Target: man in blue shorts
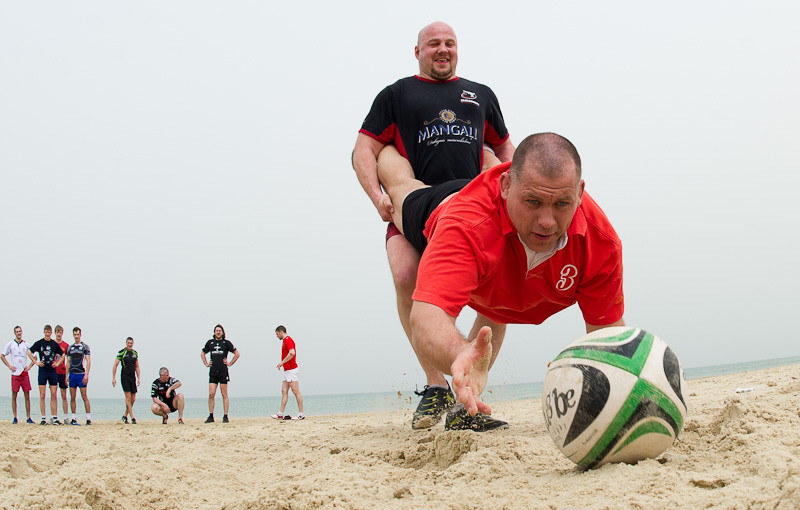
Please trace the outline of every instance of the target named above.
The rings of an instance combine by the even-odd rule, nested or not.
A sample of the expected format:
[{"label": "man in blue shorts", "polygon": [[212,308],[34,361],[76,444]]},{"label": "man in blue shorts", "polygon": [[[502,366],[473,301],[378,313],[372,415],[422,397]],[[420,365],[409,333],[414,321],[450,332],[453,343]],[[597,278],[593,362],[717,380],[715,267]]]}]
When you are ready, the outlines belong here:
[{"label": "man in blue shorts", "polygon": [[[224,413],[222,423],[228,423],[229,400],[227,386],[230,379],[228,368],[234,364],[239,359],[239,352],[231,342],[225,338],[224,328],[218,324],[214,330],[214,337],[207,341],[201,353],[201,358],[205,366],[210,368],[209,375],[209,396],[208,401],[209,415],[204,423],[214,423],[215,396],[218,385],[222,394]],[[229,352],[234,354],[230,361],[226,358]],[[206,358],[206,353],[210,353],[211,363]]]},{"label": "man in blue shorts", "polygon": [[73,329],[74,343],[68,348],[67,355],[69,358],[69,379],[71,414],[70,425],[80,425],[76,418],[76,398],[77,390],[80,389],[81,396],[84,403],[86,415],[86,425],[91,425],[91,418],[90,403],[87,394],[87,387],[91,362],[90,349],[88,345],[82,342],[81,337],[82,332],[78,326]]},{"label": "man in blue shorts", "polygon": [[151,409],[154,414],[162,417],[162,424],[167,424],[169,414],[177,410],[179,414],[178,424],[184,424],[182,418],[185,404],[183,395],[175,392],[183,384],[178,380],[169,376],[169,371],[166,367],[162,367],[159,372],[159,378],[153,381],[151,388],[151,395],[153,402]]},{"label": "man in blue shorts", "polygon": [[51,338],[52,333],[52,329],[50,325],[44,326],[44,337],[33,344],[30,350],[32,355],[38,354],[38,359],[35,363],[38,367],[38,379],[40,399],[41,425],[47,425],[45,405],[46,391],[47,384],[50,384],[50,399],[51,421],[52,425],[62,425],[57,416],[57,400],[58,378],[56,368],[62,360],[63,351],[57,342]]}]

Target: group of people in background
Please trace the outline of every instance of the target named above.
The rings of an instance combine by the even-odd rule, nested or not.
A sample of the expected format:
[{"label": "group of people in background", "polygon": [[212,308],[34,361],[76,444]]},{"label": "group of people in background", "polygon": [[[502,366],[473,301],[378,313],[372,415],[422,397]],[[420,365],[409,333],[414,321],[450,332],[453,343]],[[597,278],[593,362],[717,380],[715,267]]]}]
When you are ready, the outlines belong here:
[{"label": "group of people in background", "polygon": [[[87,393],[91,360],[91,348],[81,340],[81,328],[73,328],[73,345],[62,340],[63,328],[58,324],[54,330],[46,324],[43,337],[30,346],[22,338],[22,327],[14,327],[14,339],[7,344],[0,355],[0,359],[12,373],[11,379],[13,423],[18,424],[17,403],[18,392],[23,391],[28,424],[32,424],[30,398],[31,385],[29,371],[35,364],[38,368],[38,380],[40,399],[41,425],[79,425],[76,414],[78,389],[84,403],[87,425],[91,425],[91,407]],[[209,370],[209,414],[204,423],[214,423],[215,398],[218,387],[223,399],[223,423],[228,423],[229,401],[227,387],[230,377],[228,369],[236,363],[240,355],[233,343],[225,337],[224,328],[219,324],[214,327],[214,336],[207,341],[201,352],[202,361]],[[112,387],[117,386],[117,368],[121,366],[120,383],[125,396],[125,411],[121,418],[124,423],[137,424],[133,409],[141,379],[139,356],[132,337],[128,337],[124,348],[118,352],[112,366]],[[168,367],[160,367],[158,378],[151,385],[152,413],[162,418],[162,423],[167,424],[170,413],[179,412],[178,423],[183,424],[185,397],[176,391],[183,383],[171,376]],[[299,390],[297,357],[295,343],[286,333],[286,329],[283,325],[276,327],[276,335],[282,342],[281,360],[276,367],[283,370],[281,411],[271,417],[283,419],[289,389],[293,392],[297,401],[299,413],[296,419],[304,419],[302,397]],[[64,422],[58,418],[57,392],[60,388],[63,406]],[[50,419],[48,423],[46,412],[46,395],[49,384],[50,392]],[[70,409],[69,420],[66,393],[70,389]],[[51,338],[55,331],[55,339]]]},{"label": "group of people in background", "polygon": [[[73,328],[73,345],[62,340],[63,328],[59,324],[55,328],[56,339],[52,339],[53,329],[48,324],[44,328],[44,336],[30,347],[22,338],[22,330],[19,325],[14,328],[14,339],[7,344],[0,355],[0,359],[11,371],[13,424],[18,423],[17,410],[17,398],[19,391],[23,390],[27,419],[27,423],[34,423],[31,417],[30,398],[31,385],[28,373],[33,365],[39,366],[38,379],[40,399],[41,425],[47,425],[45,401],[48,384],[50,389],[50,423],[54,425],[63,424],[58,418],[57,393],[60,388],[65,422],[74,425],[79,425],[76,418],[76,397],[79,389],[85,408],[87,425],[91,425],[91,407],[86,391],[91,363],[91,352],[89,346],[81,341],[81,329],[77,327]],[[68,411],[66,395],[67,387],[70,391],[70,402],[71,414],[67,422]]]}]

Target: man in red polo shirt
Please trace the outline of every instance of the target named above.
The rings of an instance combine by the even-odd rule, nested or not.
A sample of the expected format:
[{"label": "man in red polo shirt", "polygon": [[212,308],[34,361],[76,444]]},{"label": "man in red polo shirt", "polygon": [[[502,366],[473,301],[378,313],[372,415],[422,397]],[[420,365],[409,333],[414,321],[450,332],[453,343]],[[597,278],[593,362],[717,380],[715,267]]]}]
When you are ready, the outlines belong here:
[{"label": "man in red polo shirt", "polygon": [[[578,302],[588,331],[623,324],[623,308],[621,242],[604,213],[584,190],[580,158],[574,146],[566,139],[551,132],[528,136],[518,147],[511,163],[502,164],[461,185],[450,183],[429,187],[409,175],[380,175],[396,207],[392,217],[410,242],[423,252],[411,314],[412,342],[418,356],[444,372],[452,374],[456,396],[464,407],[448,414],[445,427],[453,429],[492,411],[479,398],[504,337],[506,323],[540,324],[550,316]],[[455,326],[456,317],[467,304],[486,319],[476,325],[466,340]],[[479,423],[473,428],[485,430]]]}]

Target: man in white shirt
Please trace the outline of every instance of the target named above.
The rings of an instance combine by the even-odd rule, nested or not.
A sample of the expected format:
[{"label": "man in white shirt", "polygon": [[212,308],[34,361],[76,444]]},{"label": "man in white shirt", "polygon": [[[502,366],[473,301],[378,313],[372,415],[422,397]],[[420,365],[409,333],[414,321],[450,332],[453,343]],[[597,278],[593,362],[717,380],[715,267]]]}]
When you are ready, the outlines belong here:
[{"label": "man in white shirt", "polygon": [[31,409],[30,398],[31,385],[28,372],[33,365],[35,360],[30,353],[28,344],[22,338],[22,330],[20,326],[16,326],[14,329],[15,338],[7,344],[0,355],[0,360],[12,371],[12,398],[13,424],[18,424],[17,411],[17,395],[21,388],[24,393],[25,404],[27,417],[27,423],[33,424],[30,413]]}]

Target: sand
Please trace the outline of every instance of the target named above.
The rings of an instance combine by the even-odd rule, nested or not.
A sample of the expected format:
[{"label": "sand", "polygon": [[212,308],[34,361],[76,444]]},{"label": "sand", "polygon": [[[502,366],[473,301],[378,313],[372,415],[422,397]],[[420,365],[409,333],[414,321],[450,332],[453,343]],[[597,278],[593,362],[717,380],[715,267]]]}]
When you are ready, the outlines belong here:
[{"label": "sand", "polygon": [[[0,425],[3,446],[0,455],[0,508],[186,509],[304,508],[575,508],[800,508],[800,365],[689,381],[689,419],[677,443],[658,458],[633,465],[615,464],[587,472],[579,469],[556,449],[544,427],[538,399],[494,404],[494,414],[511,422],[509,429],[487,433],[444,431],[441,424],[428,431],[410,430],[410,411],[371,413],[343,416],[310,416],[307,420],[283,422],[270,419],[234,419],[232,423],[205,425],[199,419],[162,426],[159,420],[147,419],[134,426],[102,421],[89,427],[13,425],[7,422]],[[734,393],[740,387],[754,387],[752,393]]]}]

